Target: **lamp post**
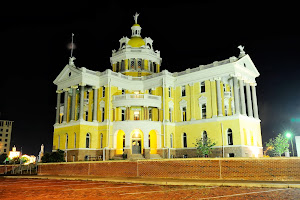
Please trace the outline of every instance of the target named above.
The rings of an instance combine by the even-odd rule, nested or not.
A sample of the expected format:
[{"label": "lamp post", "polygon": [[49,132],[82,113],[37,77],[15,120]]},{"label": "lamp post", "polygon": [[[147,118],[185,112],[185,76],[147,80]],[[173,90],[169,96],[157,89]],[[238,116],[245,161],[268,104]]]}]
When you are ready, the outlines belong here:
[{"label": "lamp post", "polygon": [[294,158],[294,151],[293,147],[292,134],[289,132],[287,132],[286,135],[287,138],[291,138],[292,150],[293,156]]}]

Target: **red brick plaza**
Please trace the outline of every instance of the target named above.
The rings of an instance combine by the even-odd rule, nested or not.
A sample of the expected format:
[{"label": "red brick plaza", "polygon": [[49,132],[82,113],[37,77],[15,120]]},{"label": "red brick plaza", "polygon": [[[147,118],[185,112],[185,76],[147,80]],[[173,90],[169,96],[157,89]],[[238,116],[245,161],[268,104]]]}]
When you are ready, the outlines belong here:
[{"label": "red brick plaza", "polygon": [[153,200],[158,199],[174,199],[178,200],[183,199],[244,199],[270,199],[274,200],[279,199],[300,199],[300,189],[292,188],[257,188],[253,187],[249,188],[243,187],[229,187],[207,186],[174,186],[152,185],[129,183],[115,183],[95,181],[69,180],[32,179],[0,178],[0,200],[31,199],[37,200],[42,199],[64,199],[69,200],[74,199],[91,200],[95,199],[99,200],[103,199],[107,200],[112,199],[149,199]]}]

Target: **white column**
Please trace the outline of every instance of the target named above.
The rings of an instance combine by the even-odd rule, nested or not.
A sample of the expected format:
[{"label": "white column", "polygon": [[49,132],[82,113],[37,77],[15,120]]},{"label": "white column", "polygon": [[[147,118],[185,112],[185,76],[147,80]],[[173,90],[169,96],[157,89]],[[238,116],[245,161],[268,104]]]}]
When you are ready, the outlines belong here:
[{"label": "white column", "polygon": [[246,89],[247,105],[248,115],[249,117],[253,117],[252,104],[251,98],[250,85],[249,83],[246,83]]},{"label": "white column", "polygon": [[244,82],[243,80],[239,80],[240,86],[240,91],[241,107],[242,111],[241,113],[242,115],[246,115],[246,106],[245,101],[244,86]]},{"label": "white column", "polygon": [[60,121],[60,109],[61,95],[62,91],[58,90],[56,91],[57,95],[57,99],[56,114],[56,119],[55,123],[58,124],[60,123],[59,119]]},{"label": "white column", "polygon": [[71,111],[71,119],[72,121],[75,120],[75,110],[76,96],[76,88],[78,88],[78,86],[74,86],[70,87],[72,88],[72,98],[71,102],[72,100]]},{"label": "white column", "polygon": [[68,109],[67,111],[68,105],[68,92],[69,88],[65,89],[64,90],[64,112],[63,119],[63,123],[66,123],[67,122],[67,118],[68,112],[67,114]]},{"label": "white column", "polygon": [[79,120],[83,120],[83,116],[84,106],[84,87],[86,86],[82,85],[81,84],[80,91],[80,107]]},{"label": "white column", "polygon": [[93,88],[94,92],[93,97],[94,97],[93,108],[93,121],[96,122],[97,122],[97,106],[98,102],[97,104],[98,100],[97,102],[98,96],[98,88]]},{"label": "white column", "polygon": [[149,145],[149,133],[145,132],[147,133],[144,133],[144,139],[143,137],[144,141],[144,148],[150,148]]},{"label": "white column", "polygon": [[220,80],[216,80],[217,96],[217,104],[218,116],[223,116],[222,111],[222,102],[221,91],[220,84]]},{"label": "white column", "polygon": [[234,86],[233,84],[234,96],[235,110],[235,114],[240,114],[240,110],[239,97],[238,81],[237,77],[232,78],[234,79]]},{"label": "white column", "polygon": [[258,112],[257,98],[256,93],[256,89],[255,85],[250,86],[253,88],[251,88],[252,90],[252,95],[253,105],[254,117],[257,119],[259,119]]}]

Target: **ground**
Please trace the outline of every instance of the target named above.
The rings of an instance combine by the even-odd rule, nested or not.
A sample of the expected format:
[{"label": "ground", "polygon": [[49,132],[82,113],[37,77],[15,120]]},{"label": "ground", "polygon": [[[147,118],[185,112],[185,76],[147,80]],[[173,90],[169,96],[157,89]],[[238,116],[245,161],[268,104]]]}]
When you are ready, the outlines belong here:
[{"label": "ground", "polygon": [[49,199],[63,199],[72,200],[70,199],[91,200],[95,199],[99,200],[103,199],[108,200],[130,199],[131,200],[136,199],[151,200],[162,199],[173,200],[187,199],[191,200],[195,199],[199,200],[204,199],[269,199],[275,200],[278,199],[300,199],[300,189],[292,188],[262,188],[230,187],[225,187],[211,186],[207,187],[199,186],[174,186],[152,185],[129,183],[117,183],[94,181],[72,180],[61,180],[39,179],[20,179],[0,178],[0,200],[31,199],[37,200],[42,199],[44,200]]}]

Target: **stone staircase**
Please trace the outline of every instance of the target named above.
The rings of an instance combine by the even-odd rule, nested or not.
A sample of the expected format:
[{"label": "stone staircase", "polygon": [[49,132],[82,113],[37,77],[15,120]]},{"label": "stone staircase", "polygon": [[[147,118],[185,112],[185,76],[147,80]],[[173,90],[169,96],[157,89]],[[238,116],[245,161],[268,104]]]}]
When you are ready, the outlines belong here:
[{"label": "stone staircase", "polygon": [[111,159],[116,160],[123,160],[123,154],[118,154],[114,155],[115,156]]},{"label": "stone staircase", "polygon": [[145,159],[143,155],[139,154],[132,154],[129,159],[130,160],[141,160]]},{"label": "stone staircase", "polygon": [[160,155],[158,154],[150,154],[150,159],[162,159]]}]

